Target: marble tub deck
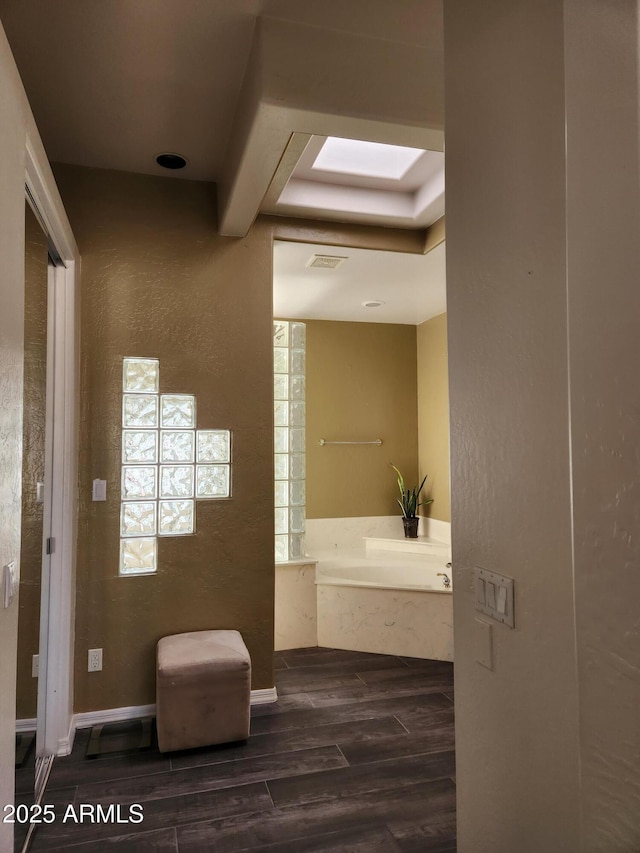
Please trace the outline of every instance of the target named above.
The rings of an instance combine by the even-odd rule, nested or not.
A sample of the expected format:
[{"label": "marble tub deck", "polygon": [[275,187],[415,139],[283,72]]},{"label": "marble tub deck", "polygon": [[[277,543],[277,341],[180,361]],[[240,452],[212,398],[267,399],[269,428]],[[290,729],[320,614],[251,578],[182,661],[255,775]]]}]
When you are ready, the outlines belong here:
[{"label": "marble tub deck", "polygon": [[[386,653],[447,661],[453,661],[453,603],[451,591],[440,588],[435,571],[446,571],[451,558],[449,523],[421,518],[419,540],[406,540],[402,534],[400,520],[396,517],[313,519],[307,521],[307,547],[312,556],[308,560],[276,565],[275,596],[275,649],[280,650],[319,645],[334,648],[375,653]],[[350,569],[360,570],[370,566],[375,576],[372,588],[345,581]],[[389,578],[384,587],[375,587],[376,576],[385,572]],[[413,576],[400,580],[404,568]],[[426,586],[436,587],[427,592]]]},{"label": "marble tub deck", "polygon": [[453,597],[450,591],[438,590],[380,588],[323,583],[319,575],[317,581],[317,633],[319,645],[365,652],[398,655],[453,662]]},{"label": "marble tub deck", "polygon": [[[276,571],[275,620],[275,649],[280,650],[317,645],[348,650],[419,657],[453,662],[453,600],[451,591],[438,586],[430,591],[424,584],[437,584],[436,570],[446,571],[447,551],[426,556],[394,551],[366,551],[355,548],[317,552],[318,563],[277,565]],[[369,586],[347,580],[350,574],[355,576],[361,571],[375,580],[378,572],[385,577],[385,586]]]}]

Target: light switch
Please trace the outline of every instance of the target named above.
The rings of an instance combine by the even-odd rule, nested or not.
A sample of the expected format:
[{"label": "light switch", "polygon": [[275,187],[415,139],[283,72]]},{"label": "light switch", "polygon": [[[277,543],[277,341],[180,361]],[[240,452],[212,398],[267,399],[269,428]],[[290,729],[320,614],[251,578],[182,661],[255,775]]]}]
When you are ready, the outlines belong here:
[{"label": "light switch", "polygon": [[44,482],[36,482],[36,503],[44,503],[45,494],[44,489],[45,485]]},{"label": "light switch", "polygon": [[505,614],[506,610],[507,594],[507,588],[501,585],[498,589],[497,609],[499,614]]},{"label": "light switch", "polygon": [[99,501],[106,501],[106,480],[94,479],[93,482],[92,495],[92,499],[94,502]]},{"label": "light switch", "polygon": [[514,579],[501,575],[478,566],[474,569],[475,591],[475,609],[496,621],[511,628],[515,628],[514,609]]}]

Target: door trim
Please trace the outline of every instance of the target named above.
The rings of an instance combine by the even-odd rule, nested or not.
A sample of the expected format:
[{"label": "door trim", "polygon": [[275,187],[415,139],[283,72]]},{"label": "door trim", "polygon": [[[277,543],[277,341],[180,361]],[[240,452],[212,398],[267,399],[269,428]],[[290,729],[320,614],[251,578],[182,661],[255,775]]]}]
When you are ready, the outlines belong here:
[{"label": "door trim", "polygon": [[55,541],[55,548],[49,559],[47,578],[43,577],[43,603],[41,607],[40,652],[44,713],[41,747],[49,754],[66,754],[70,749],[69,732],[73,716],[73,657],[77,503],[79,334],[79,252],[43,147],[34,126],[33,133],[27,132],[25,156],[25,182],[27,191],[47,232],[57,266],[49,267],[49,328],[48,357],[51,361],[51,384],[52,398],[48,414],[51,439],[50,535]]}]

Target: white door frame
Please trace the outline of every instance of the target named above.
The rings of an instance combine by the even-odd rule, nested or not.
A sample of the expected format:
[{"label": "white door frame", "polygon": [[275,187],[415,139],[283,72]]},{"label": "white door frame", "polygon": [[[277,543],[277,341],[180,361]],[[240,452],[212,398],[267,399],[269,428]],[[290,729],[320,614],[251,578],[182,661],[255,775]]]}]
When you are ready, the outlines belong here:
[{"label": "white door frame", "polygon": [[43,594],[40,621],[40,674],[44,677],[38,688],[43,720],[39,721],[39,745],[45,752],[56,755],[68,754],[72,744],[75,571],[77,527],[78,388],[79,364],[79,252],[44,150],[34,127],[34,134],[27,133],[25,160],[25,185],[59,260],[59,266],[49,267],[47,382],[53,392],[47,404],[47,432],[51,439],[49,454],[51,475],[50,504],[50,536],[54,543],[48,569],[42,579]]}]

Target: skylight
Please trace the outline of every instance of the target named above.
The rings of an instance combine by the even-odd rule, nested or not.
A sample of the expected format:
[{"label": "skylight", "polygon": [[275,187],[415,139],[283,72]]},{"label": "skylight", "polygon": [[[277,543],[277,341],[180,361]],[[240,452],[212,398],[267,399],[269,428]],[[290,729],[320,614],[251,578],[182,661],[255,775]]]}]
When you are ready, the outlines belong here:
[{"label": "skylight", "polygon": [[348,139],[328,137],[314,161],[313,169],[363,176],[398,180],[404,177],[408,170],[421,156],[424,152],[420,149]]}]

